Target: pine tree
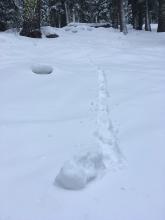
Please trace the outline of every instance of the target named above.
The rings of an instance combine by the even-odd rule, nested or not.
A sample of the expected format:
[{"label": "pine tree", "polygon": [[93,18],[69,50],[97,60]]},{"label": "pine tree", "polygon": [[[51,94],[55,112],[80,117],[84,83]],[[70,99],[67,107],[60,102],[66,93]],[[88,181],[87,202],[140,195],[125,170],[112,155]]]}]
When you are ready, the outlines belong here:
[{"label": "pine tree", "polygon": [[42,26],[46,26],[49,25],[49,0],[42,0],[41,9],[41,24]]},{"label": "pine tree", "polygon": [[6,14],[5,9],[6,9],[4,1],[1,1],[0,4],[0,31],[5,31],[7,28],[6,18]]},{"label": "pine tree", "polygon": [[165,32],[165,0],[159,0],[159,12],[158,27],[158,32]]},{"label": "pine tree", "polygon": [[20,35],[35,38],[41,38],[40,24],[41,22],[40,17],[41,19],[41,0],[24,0],[23,5],[23,27],[20,33]]},{"label": "pine tree", "polygon": [[1,0],[0,3],[0,31],[4,31],[8,28],[15,27],[16,25],[16,24],[18,17],[18,8],[13,0]]},{"label": "pine tree", "polygon": [[66,21],[65,5],[65,1],[63,0],[49,0],[49,17],[50,25],[53,27],[61,27],[65,26],[67,22]]}]

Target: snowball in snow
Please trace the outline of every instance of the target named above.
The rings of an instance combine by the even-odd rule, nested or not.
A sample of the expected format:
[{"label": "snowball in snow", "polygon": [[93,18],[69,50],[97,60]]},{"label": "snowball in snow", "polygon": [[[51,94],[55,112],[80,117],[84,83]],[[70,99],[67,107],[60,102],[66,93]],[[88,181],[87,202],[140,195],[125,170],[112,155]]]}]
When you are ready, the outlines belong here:
[{"label": "snowball in snow", "polygon": [[61,169],[55,180],[55,181],[58,185],[59,186],[66,189],[77,190],[84,188],[88,183],[96,178],[100,173],[105,168],[103,160],[103,155],[99,152],[88,152],[83,155],[76,157],[72,160],[65,163],[63,167]]},{"label": "snowball in snow", "polygon": [[75,27],[73,30],[72,28],[72,33],[77,33],[78,31]]},{"label": "snowball in snow", "polygon": [[52,27],[48,26],[44,26],[46,27],[41,27],[42,34],[45,36],[54,35],[56,35],[58,38],[58,35],[56,34],[57,28]]},{"label": "snowball in snow", "polygon": [[32,72],[36,73],[37,74],[51,74],[53,72],[53,68],[51,66],[43,64],[35,64],[37,65],[33,65],[32,68]]},{"label": "snowball in snow", "polygon": [[87,180],[86,181],[86,176],[84,170],[80,167],[76,166],[76,163],[73,161],[69,161],[68,163],[67,161],[61,169],[55,181],[57,182],[57,184],[63,188],[68,189],[72,189],[76,190],[84,188],[86,184]]},{"label": "snowball in snow", "polygon": [[70,27],[66,27],[65,30],[66,31],[70,31],[72,29]]},{"label": "snowball in snow", "polygon": [[87,28],[88,31],[92,31],[94,29],[91,27],[87,27]]}]

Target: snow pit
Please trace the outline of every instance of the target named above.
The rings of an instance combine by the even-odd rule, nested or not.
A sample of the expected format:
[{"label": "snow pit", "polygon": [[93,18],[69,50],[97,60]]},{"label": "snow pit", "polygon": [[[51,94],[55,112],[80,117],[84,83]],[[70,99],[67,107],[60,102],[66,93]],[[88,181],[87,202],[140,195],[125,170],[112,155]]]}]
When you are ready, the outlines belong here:
[{"label": "snow pit", "polygon": [[103,155],[99,152],[88,152],[84,154],[74,158],[71,160],[65,163],[63,167],[61,169],[55,180],[55,183],[59,186],[65,189],[75,190],[79,190],[83,188],[91,181],[98,177],[98,176],[104,169],[105,168],[103,160]]},{"label": "snow pit", "polygon": [[41,64],[35,64],[37,65],[33,65],[31,68],[33,73],[40,74],[51,74],[53,72],[53,68],[49,65]]}]

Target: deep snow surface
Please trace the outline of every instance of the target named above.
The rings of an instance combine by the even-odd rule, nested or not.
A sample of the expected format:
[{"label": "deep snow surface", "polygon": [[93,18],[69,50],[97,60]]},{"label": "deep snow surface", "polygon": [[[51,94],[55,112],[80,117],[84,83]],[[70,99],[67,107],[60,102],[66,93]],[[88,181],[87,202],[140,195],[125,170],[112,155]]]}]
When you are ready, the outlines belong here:
[{"label": "deep snow surface", "polygon": [[[7,220],[107,220],[165,220],[164,206],[165,202],[165,162],[164,158],[165,152],[165,72],[164,68],[165,46],[165,34],[130,31],[129,35],[125,36],[118,32],[108,29],[100,28],[96,29],[80,26],[73,29],[67,29],[55,30],[61,36],[56,39],[42,39],[38,40],[25,38],[12,33],[0,33],[0,102],[1,106],[0,111],[0,220]],[[55,180],[61,169],[70,175],[80,179],[84,185],[77,191],[63,189]],[[44,64],[54,69],[50,75],[38,75],[32,72],[31,67]],[[75,181],[71,180],[71,185],[75,186]],[[61,181],[65,180],[63,175]]]}]

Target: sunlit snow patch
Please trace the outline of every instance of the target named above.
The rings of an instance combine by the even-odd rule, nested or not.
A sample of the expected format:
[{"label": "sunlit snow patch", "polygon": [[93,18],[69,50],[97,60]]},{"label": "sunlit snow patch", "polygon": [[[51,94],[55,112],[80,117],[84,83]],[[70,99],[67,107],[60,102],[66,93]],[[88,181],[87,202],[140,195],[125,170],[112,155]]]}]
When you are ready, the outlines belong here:
[{"label": "sunlit snow patch", "polygon": [[80,155],[65,163],[64,165],[61,169],[55,180],[55,183],[59,186],[66,189],[74,190],[78,190],[83,188],[92,180],[98,177],[100,173],[104,170],[105,166],[104,167],[103,157],[102,153],[95,151],[97,152],[88,152],[84,154]]},{"label": "sunlit snow patch", "polygon": [[33,73],[40,74],[50,74],[54,71],[53,70],[52,66],[44,64],[36,64],[31,67]]}]

